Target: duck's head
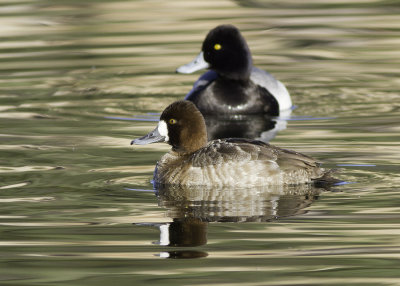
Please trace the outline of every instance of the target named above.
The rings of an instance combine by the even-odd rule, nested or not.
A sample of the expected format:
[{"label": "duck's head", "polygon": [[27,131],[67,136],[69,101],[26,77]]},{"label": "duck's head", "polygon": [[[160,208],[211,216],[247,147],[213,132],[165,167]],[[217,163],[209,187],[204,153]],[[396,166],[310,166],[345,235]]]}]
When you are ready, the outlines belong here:
[{"label": "duck's head", "polygon": [[141,145],[159,142],[165,142],[171,145],[174,151],[181,153],[191,153],[203,147],[207,144],[207,138],[206,127],[203,116],[197,108],[192,102],[184,100],[171,103],[163,112],[160,117],[160,121],[155,129],[146,135],[138,139],[132,140],[131,144]]},{"label": "duck's head", "polygon": [[178,68],[176,72],[183,73],[191,73],[201,69],[208,68],[214,70],[219,74],[229,79],[244,80],[248,79],[250,75],[252,67],[252,60],[250,51],[245,40],[242,36],[237,28],[231,25],[220,25],[210,31],[203,42],[202,51],[192,62]]}]

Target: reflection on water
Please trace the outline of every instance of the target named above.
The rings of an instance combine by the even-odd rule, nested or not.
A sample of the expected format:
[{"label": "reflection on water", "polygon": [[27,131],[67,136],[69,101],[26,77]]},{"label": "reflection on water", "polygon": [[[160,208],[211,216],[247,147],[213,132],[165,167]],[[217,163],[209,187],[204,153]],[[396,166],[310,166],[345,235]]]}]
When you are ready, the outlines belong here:
[{"label": "reflection on water", "polygon": [[[223,0],[181,1],[116,1],[94,0],[89,2],[40,0],[36,1],[2,1],[0,12],[0,285],[40,285],[179,285],[248,285],[400,285],[399,268],[400,193],[399,100],[400,88],[398,72],[400,63],[398,5],[396,1],[228,1]],[[156,162],[170,147],[156,144],[139,150],[129,146],[130,139],[151,130],[160,113],[169,103],[182,98],[191,89],[199,74],[183,76],[175,74],[175,67],[192,59],[207,32],[218,24],[234,24],[240,28],[250,47],[255,65],[270,72],[289,87],[294,105],[298,106],[289,117],[269,120],[240,118],[235,121],[209,119],[210,137],[241,136],[272,139],[272,144],[312,155],[329,168],[341,166],[341,179],[357,183],[340,186],[340,193],[309,190],[287,193],[243,190],[241,194],[232,190],[224,192],[204,190],[183,191],[159,190],[159,202],[152,192],[129,191],[151,189],[150,181]],[[171,226],[173,236],[164,230],[159,244],[151,244],[159,234],[160,225],[165,230]],[[200,257],[204,259],[164,260],[159,257],[181,258]],[[268,135],[270,127],[278,127],[279,133]],[[148,228],[134,223],[151,223]]]},{"label": "reflection on water", "polygon": [[279,131],[286,129],[286,120],[277,118],[273,118],[265,115],[244,115],[222,116],[215,116],[207,115],[204,116],[206,124],[208,139],[210,140],[228,138],[244,138],[259,139],[265,142],[268,142],[274,138]]},{"label": "reflection on water", "polygon": [[282,217],[291,216],[302,213],[303,209],[312,203],[318,196],[322,189],[307,184],[296,186],[274,186],[255,188],[244,188],[240,189],[230,188],[210,188],[194,187],[172,186],[157,186],[157,193],[159,200],[159,205],[167,208],[168,216],[174,218],[184,218],[191,217],[200,219],[209,222],[262,222]]},{"label": "reflection on water", "polygon": [[[167,216],[172,218],[172,222],[163,224],[151,224],[160,229],[160,239],[158,243],[165,246],[188,247],[200,246],[207,244],[207,236],[208,222],[267,222],[281,218],[302,214],[306,212],[305,208],[318,199],[321,192],[325,190],[311,185],[285,186],[275,186],[243,189],[227,188],[207,188],[196,186],[189,187],[183,186],[175,186],[157,185],[156,189],[160,207],[167,209]],[[204,257],[196,253],[181,251],[179,256],[175,250],[175,254],[167,257],[180,258],[180,254],[184,258],[188,258],[192,254],[191,258]]]},{"label": "reflection on water", "polygon": [[183,246],[188,247],[199,246],[203,245],[207,243],[207,222],[200,218],[188,216],[189,217],[179,217],[173,218],[173,222],[160,226],[160,239],[159,244],[166,246]]},{"label": "reflection on water", "polygon": [[199,251],[189,250],[181,250],[179,251],[167,251],[161,252],[159,256],[163,258],[177,259],[183,259],[192,258],[190,259],[197,258],[203,258],[208,256],[207,253]]}]

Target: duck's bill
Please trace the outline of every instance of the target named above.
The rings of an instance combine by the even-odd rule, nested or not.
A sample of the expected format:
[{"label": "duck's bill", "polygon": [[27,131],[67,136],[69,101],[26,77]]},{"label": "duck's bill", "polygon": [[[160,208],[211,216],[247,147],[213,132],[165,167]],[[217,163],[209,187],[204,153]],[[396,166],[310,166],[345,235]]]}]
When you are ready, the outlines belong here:
[{"label": "duck's bill", "polygon": [[140,138],[132,140],[131,143],[131,145],[143,145],[147,144],[160,142],[164,142],[166,137],[161,135],[158,130],[158,127],[155,128],[155,129],[146,135]]},{"label": "duck's bill", "polygon": [[191,62],[180,67],[175,71],[178,73],[189,74],[199,70],[205,69],[209,68],[209,64],[205,61],[204,57],[203,52],[199,52],[201,53]]}]

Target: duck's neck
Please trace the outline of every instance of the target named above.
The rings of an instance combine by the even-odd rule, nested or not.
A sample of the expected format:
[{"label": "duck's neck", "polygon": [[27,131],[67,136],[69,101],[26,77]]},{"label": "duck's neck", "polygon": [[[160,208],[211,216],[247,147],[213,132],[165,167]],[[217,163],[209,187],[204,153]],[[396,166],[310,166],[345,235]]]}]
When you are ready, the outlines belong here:
[{"label": "duck's neck", "polygon": [[227,69],[221,70],[217,70],[217,73],[221,76],[227,79],[241,81],[245,81],[249,80],[251,74],[252,68],[252,61],[250,56],[248,59],[244,59],[236,66],[231,66]]},{"label": "duck's neck", "polygon": [[179,146],[172,146],[172,150],[180,155],[185,155],[193,153],[202,148],[206,146],[207,142],[207,135],[205,134],[200,135],[202,136],[195,136],[187,137],[184,144],[182,144]]},{"label": "duck's neck", "polygon": [[172,150],[178,153],[183,155],[193,153],[202,148],[206,146],[208,141],[207,137],[206,126],[203,118],[203,120],[194,122],[192,124],[188,124],[188,128],[186,128],[181,132],[180,137],[179,144],[173,145]]}]

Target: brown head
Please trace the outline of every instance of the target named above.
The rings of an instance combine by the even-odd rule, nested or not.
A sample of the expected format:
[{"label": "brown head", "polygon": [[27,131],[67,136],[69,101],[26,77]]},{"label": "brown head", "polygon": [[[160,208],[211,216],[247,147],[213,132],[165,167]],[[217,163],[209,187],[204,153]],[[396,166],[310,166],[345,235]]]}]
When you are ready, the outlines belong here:
[{"label": "brown head", "polygon": [[173,150],[179,153],[191,153],[205,146],[207,142],[207,138],[206,127],[203,116],[197,108],[192,102],[184,100],[177,101],[169,105],[163,112],[157,127],[152,132],[141,138],[133,140],[130,144],[146,144],[158,142],[166,142],[172,146]]}]

